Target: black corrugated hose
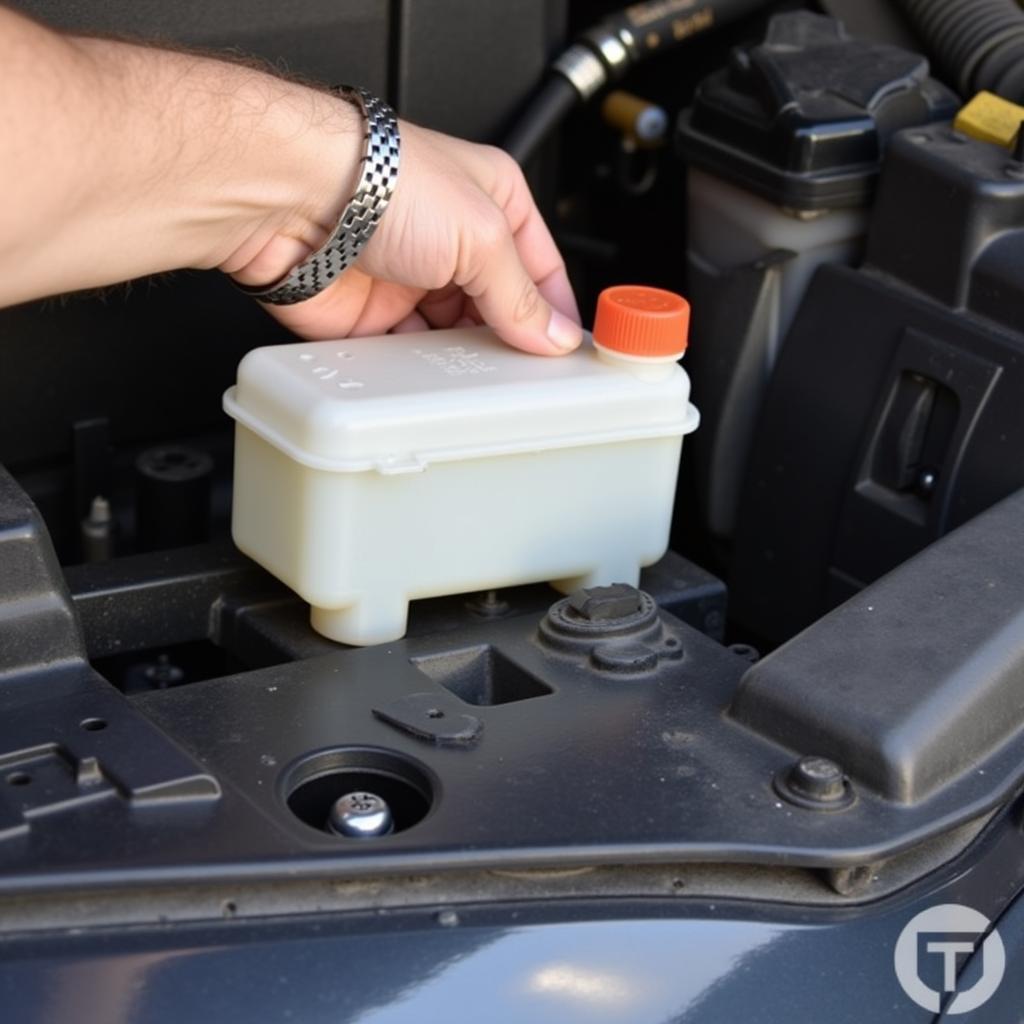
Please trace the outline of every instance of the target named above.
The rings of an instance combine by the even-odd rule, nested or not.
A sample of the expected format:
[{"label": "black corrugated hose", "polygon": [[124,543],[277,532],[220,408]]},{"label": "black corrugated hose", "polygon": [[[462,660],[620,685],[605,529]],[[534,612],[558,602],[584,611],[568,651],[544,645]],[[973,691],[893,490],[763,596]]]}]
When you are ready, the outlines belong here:
[{"label": "black corrugated hose", "polygon": [[550,76],[500,145],[523,164],[574,106],[589,99],[607,84],[620,78],[638,61],[728,23],[767,4],[770,0],[650,0],[632,4],[582,34],[578,41],[553,62]]},{"label": "black corrugated hose", "polygon": [[940,73],[967,99],[982,90],[988,90],[1015,102],[1024,102],[1024,13],[1016,0],[901,0],[902,5],[912,23],[926,43]]}]

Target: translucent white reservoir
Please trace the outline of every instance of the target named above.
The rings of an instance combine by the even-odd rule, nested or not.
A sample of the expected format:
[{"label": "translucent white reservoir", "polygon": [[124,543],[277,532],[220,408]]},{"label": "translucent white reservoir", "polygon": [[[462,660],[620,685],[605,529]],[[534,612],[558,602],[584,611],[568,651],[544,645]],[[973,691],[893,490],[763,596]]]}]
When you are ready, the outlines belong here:
[{"label": "translucent white reservoir", "polygon": [[677,362],[619,358],[587,342],[569,357],[547,358],[523,354],[504,345],[486,327],[351,340],[282,345],[253,350],[240,362],[237,385],[225,394],[225,409],[236,421],[233,535],[237,546],[312,604],[312,627],[331,639],[360,646],[398,639],[405,631],[409,600],[548,580],[562,591],[617,582],[637,583],[640,569],[658,560],[667,548],[682,437],[698,424],[687,375]]}]

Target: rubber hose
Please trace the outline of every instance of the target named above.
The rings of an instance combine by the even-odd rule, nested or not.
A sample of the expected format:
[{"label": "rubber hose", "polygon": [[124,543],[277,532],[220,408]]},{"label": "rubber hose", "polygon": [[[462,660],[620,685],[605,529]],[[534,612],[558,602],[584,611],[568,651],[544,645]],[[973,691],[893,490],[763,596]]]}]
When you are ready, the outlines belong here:
[{"label": "rubber hose", "polygon": [[1017,102],[1024,102],[1024,12],[1015,0],[901,0],[902,5],[912,23],[926,43],[940,73],[967,99],[983,89]]},{"label": "rubber hose", "polygon": [[607,17],[601,24],[617,32],[624,30],[634,36],[638,53],[637,60],[729,23],[768,4],[766,0],[651,0],[650,2],[633,4]]},{"label": "rubber hose", "polygon": [[632,4],[584,32],[575,43],[552,64],[552,72],[534,99],[530,103],[500,145],[521,164],[528,160],[547,136],[576,105],[589,99],[609,82],[621,78],[630,67],[649,56],[661,52],[767,5],[771,0],[650,0]]},{"label": "rubber hose", "polygon": [[578,93],[567,79],[559,75],[552,75],[545,83],[529,104],[502,144],[503,148],[521,164],[525,162],[539,146],[551,129],[567,115],[580,100]]}]

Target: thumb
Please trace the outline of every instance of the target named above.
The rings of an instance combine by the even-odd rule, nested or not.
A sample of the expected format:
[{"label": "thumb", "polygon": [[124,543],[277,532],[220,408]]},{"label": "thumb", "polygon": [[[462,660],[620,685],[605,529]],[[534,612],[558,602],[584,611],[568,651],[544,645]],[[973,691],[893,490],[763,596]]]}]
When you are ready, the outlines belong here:
[{"label": "thumb", "polygon": [[506,343],[528,352],[543,355],[563,355],[578,347],[583,337],[581,326],[551,306],[541,293],[522,263],[509,225],[501,211],[495,208],[494,213],[477,222],[467,261],[465,280],[456,282],[473,300],[480,315]]}]

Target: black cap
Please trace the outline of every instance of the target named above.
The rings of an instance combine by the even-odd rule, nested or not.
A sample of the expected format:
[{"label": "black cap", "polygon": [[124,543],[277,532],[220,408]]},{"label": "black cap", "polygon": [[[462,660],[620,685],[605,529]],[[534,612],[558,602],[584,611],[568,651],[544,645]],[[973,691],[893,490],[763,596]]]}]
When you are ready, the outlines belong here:
[{"label": "black cap", "polygon": [[926,58],[894,46],[849,37],[840,21],[804,10],[772,17],[763,43],[733,50],[727,67],[711,75],[698,86],[693,106],[681,114],[677,134],[678,153],[687,161],[783,206],[806,210],[856,206],[868,200],[888,138],[899,129],[952,118],[961,104],[955,94],[929,76]]}]

